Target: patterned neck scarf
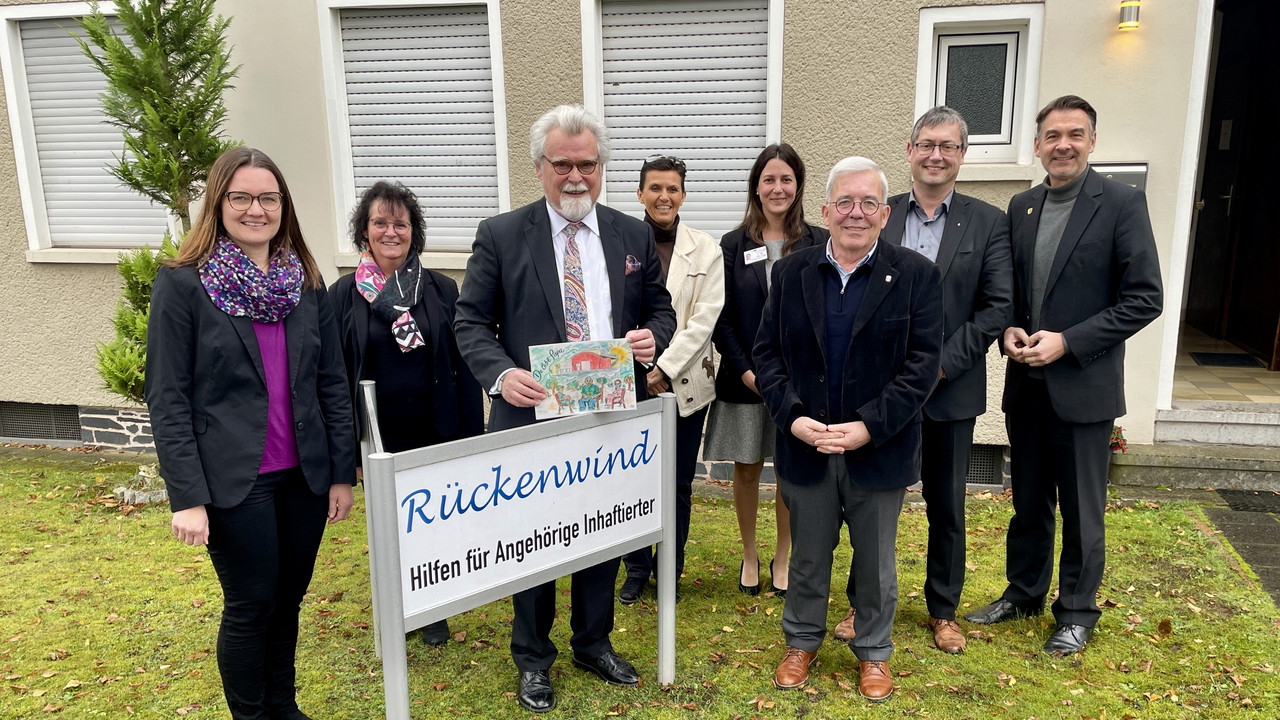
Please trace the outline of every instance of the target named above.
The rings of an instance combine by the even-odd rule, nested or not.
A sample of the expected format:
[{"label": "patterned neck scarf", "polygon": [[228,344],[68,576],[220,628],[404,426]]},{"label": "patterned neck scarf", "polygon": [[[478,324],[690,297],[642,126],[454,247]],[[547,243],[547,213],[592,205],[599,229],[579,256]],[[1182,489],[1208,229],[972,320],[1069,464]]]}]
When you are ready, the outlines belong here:
[{"label": "patterned neck scarf", "polygon": [[208,260],[199,269],[200,279],[207,293],[216,306],[229,315],[248,318],[261,323],[273,323],[285,318],[300,300],[304,277],[301,261],[293,252],[279,253],[271,258],[268,271],[264,271],[246,255],[238,245],[225,236],[219,236]]},{"label": "patterned neck scarf", "polygon": [[418,302],[421,284],[421,266],[417,253],[410,253],[402,265],[389,278],[383,273],[370,253],[365,250],[355,272],[356,288],[369,303],[373,312],[391,325],[392,333],[401,352],[407,352],[426,344],[419,327],[409,311]]}]

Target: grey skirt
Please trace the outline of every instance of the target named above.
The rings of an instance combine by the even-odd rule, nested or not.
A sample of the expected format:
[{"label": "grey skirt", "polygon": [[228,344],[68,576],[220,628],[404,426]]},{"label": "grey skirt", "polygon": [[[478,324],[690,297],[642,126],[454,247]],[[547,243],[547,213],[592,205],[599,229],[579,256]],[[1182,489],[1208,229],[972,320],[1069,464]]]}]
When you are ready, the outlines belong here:
[{"label": "grey skirt", "polygon": [[730,461],[747,464],[756,463],[775,455],[776,426],[763,403],[733,403],[717,400],[712,403],[707,422],[706,436],[702,452],[705,461]]}]

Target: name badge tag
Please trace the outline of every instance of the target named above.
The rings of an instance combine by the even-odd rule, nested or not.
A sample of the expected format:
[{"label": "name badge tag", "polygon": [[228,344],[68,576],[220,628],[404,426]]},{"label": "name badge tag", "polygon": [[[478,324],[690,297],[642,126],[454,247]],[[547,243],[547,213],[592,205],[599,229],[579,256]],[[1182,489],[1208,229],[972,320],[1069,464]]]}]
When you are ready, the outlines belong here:
[{"label": "name badge tag", "polygon": [[744,262],[748,265],[768,259],[768,251],[766,247],[758,247],[744,252]]}]

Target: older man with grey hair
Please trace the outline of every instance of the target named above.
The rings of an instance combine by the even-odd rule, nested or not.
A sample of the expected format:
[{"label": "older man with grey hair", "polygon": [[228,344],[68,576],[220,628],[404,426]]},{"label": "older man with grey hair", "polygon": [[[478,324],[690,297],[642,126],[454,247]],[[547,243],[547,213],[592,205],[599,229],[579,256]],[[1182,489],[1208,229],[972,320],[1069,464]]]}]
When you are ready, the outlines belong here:
[{"label": "older man with grey hair", "polygon": [[[953,108],[939,105],[920,115],[905,148],[912,178],[910,191],[890,198],[891,215],[882,235],[884,242],[915,250],[936,264],[942,275],[944,340],[938,384],[924,407],[922,429],[922,483],[929,528],[924,594],[936,648],[945,652],[962,653],[967,640],[955,620],[965,577],[965,487],[976,418],[987,410],[986,353],[1012,320],[1013,276],[1007,215],[998,208],[956,191],[956,179],[968,148],[968,128],[964,117]],[[846,591],[852,608],[833,633],[841,639],[854,637],[852,600],[857,590],[851,582]]]},{"label": "older man with grey hair", "polygon": [[942,338],[940,274],[936,266],[918,253],[878,241],[889,215],[887,180],[875,162],[855,156],[836,163],[829,177],[822,216],[832,235],[827,244],[792,253],[777,263],[753,355],[758,369],[757,385],[777,426],[776,458],[780,493],[791,512],[792,549],[789,590],[782,623],[788,646],[773,680],[779,689],[804,686],[825,634],[834,542],[842,523],[849,525],[857,587],[855,639],[849,644],[860,663],[859,691],[872,702],[886,700],[894,686],[887,664],[893,650],[890,634],[897,603],[895,548],[898,519],[906,488],[920,477],[921,410],[938,377]]},{"label": "older man with grey hair", "polygon": [[[676,326],[676,316],[663,281],[652,230],[646,223],[597,204],[603,165],[609,160],[609,137],[602,123],[579,105],[563,105],[546,112],[531,128],[531,158],[545,196],[525,207],[485,220],[479,226],[456,309],[455,330],[463,359],[492,398],[489,430],[500,430],[534,423],[534,408],[548,392],[530,373],[529,346],[541,344],[626,338],[638,363],[652,363],[668,344]],[[572,574],[572,629],[573,663],[612,684],[636,685],[640,679],[631,664],[614,653],[609,638],[613,623],[613,592],[620,562],[615,558]],[[548,673],[558,651],[548,637],[555,617],[555,581],[551,581],[513,596],[512,657],[520,673],[518,701],[527,711],[548,712],[557,702]],[[643,383],[637,389],[638,399],[645,399]]]}]

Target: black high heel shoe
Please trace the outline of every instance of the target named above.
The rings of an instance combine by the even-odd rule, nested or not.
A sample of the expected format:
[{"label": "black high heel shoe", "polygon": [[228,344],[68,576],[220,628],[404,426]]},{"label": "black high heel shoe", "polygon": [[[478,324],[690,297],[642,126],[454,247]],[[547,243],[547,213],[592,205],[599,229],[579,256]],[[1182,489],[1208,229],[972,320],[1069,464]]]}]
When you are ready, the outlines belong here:
[{"label": "black high heel shoe", "polygon": [[771,558],[769,565],[771,574],[770,587],[776,598],[786,598],[787,588],[779,588],[773,583],[774,565],[774,560],[777,558]]},{"label": "black high heel shoe", "polygon": [[[760,584],[758,580],[755,585],[749,586],[746,585],[741,582],[742,571],[745,567],[745,561],[740,562],[739,587],[738,585],[739,591],[750,596],[758,596],[760,589]],[[759,574],[759,562],[758,558],[756,562],[757,568],[757,574]]]}]

